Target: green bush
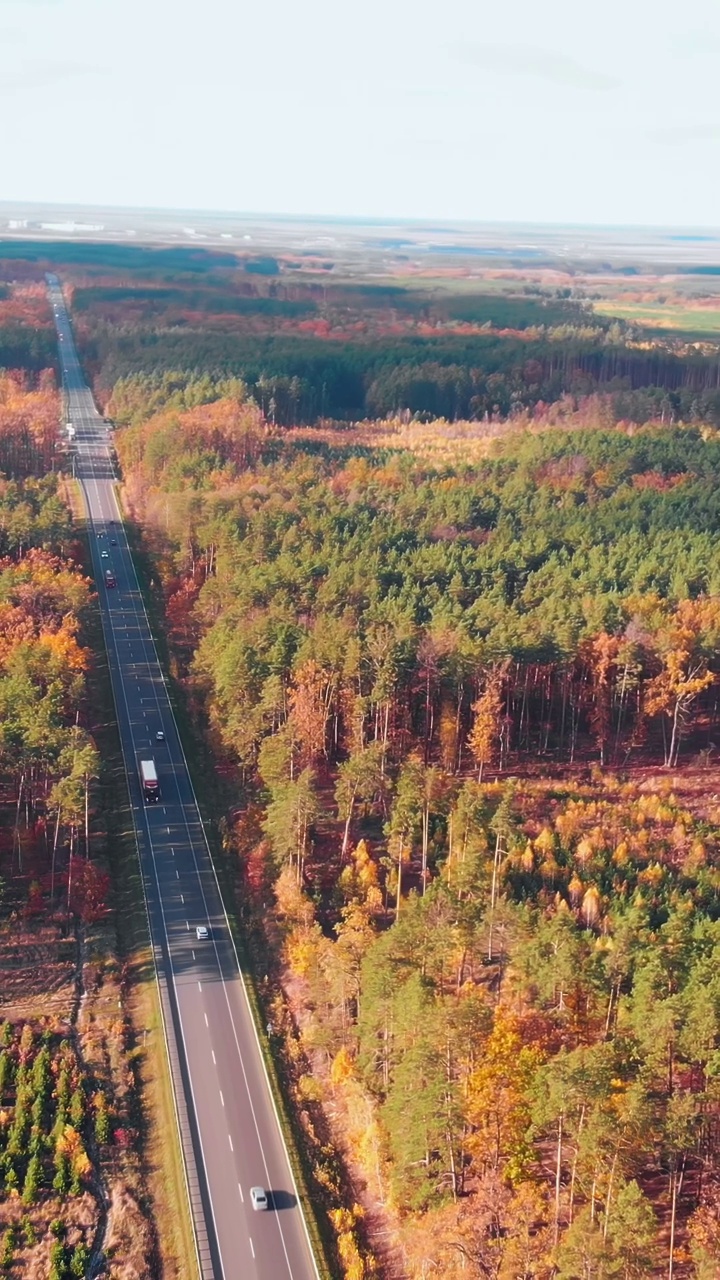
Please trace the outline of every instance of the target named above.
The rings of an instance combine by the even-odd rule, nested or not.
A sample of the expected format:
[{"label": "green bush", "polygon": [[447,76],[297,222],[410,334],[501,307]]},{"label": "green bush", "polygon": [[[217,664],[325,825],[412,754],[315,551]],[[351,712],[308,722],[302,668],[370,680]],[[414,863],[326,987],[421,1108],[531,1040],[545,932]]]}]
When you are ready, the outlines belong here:
[{"label": "green bush", "polygon": [[2,1244],[0,1247],[0,1266],[7,1268],[11,1267],[14,1259],[15,1241],[15,1227],[9,1226],[4,1233],[2,1239]]},{"label": "green bush", "polygon": [[86,1244],[80,1243],[75,1247],[70,1264],[70,1274],[80,1280],[86,1276],[90,1260],[90,1250]]},{"label": "green bush", "polygon": [[27,1214],[22,1219],[20,1225],[26,1247],[30,1248],[36,1243],[37,1235],[34,1225]]}]

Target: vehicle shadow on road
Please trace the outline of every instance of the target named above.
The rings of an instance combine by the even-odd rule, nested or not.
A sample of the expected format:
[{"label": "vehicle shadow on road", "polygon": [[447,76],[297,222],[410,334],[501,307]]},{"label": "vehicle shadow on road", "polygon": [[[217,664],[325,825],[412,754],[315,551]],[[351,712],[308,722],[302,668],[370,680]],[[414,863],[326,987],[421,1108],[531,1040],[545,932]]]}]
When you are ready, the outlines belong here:
[{"label": "vehicle shadow on road", "polygon": [[294,1208],[297,1204],[297,1198],[291,1193],[280,1190],[271,1190],[268,1194],[270,1203],[269,1207],[275,1211],[279,1211]]}]

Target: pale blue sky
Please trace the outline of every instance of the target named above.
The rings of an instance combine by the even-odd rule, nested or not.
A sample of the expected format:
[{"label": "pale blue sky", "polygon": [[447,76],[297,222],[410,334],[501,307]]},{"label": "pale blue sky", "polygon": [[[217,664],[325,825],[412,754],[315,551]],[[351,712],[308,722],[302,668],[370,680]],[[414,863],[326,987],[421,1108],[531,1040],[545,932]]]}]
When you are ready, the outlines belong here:
[{"label": "pale blue sky", "polygon": [[720,225],[720,3],[716,0],[601,0],[365,0],[359,5],[330,0],[0,0],[0,107],[3,137],[0,194],[2,199],[320,214],[495,220]]}]

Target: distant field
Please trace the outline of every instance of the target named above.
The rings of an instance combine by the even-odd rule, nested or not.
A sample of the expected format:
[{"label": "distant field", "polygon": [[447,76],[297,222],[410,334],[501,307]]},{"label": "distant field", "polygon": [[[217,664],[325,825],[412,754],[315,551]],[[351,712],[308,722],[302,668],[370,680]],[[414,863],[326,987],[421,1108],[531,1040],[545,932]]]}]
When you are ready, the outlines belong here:
[{"label": "distant field", "polygon": [[609,317],[616,317],[652,329],[674,330],[687,334],[714,336],[720,335],[720,306],[703,308],[661,304],[641,303],[616,304],[611,302],[595,303],[594,309],[598,314]]}]

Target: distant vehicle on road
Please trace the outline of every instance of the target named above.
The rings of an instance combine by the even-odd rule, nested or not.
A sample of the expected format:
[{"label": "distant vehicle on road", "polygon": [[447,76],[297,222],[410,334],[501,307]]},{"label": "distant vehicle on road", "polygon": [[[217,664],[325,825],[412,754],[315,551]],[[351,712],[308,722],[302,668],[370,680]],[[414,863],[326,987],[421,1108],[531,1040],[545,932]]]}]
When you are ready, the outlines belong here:
[{"label": "distant vehicle on road", "polygon": [[202,925],[197,925],[195,931],[197,940],[208,940],[209,936],[209,931],[207,927]]},{"label": "distant vehicle on road", "polygon": [[140,770],[143,793],[144,803],[157,803],[160,798],[159,782],[154,760],[152,759],[145,759],[140,761]]},{"label": "distant vehicle on road", "polygon": [[165,738],[164,731],[162,730],[158,730],[155,735],[158,742],[164,742]]},{"label": "distant vehicle on road", "polygon": [[110,545],[115,546],[117,546],[117,541],[114,537],[110,539]]},{"label": "distant vehicle on road", "polygon": [[109,552],[105,550],[101,550],[101,558],[106,559],[104,558],[109,558]]},{"label": "distant vehicle on road", "polygon": [[264,1188],[260,1187],[253,1187],[250,1191],[250,1195],[252,1206],[254,1210],[267,1210],[268,1206],[268,1197]]},{"label": "distant vehicle on road", "polygon": [[112,588],[116,587],[116,579],[114,574],[111,569],[106,569],[104,577],[106,588]]}]

